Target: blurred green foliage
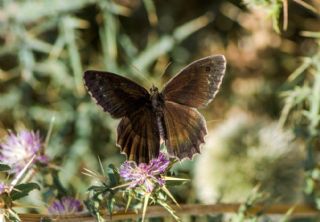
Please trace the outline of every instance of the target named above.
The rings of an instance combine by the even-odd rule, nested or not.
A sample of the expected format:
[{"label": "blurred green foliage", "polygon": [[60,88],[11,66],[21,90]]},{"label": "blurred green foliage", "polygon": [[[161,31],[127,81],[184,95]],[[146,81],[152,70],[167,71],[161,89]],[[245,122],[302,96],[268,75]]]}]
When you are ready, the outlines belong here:
[{"label": "blurred green foliage", "polygon": [[[209,128],[219,125],[227,112],[235,107],[250,113],[267,117],[294,132],[297,140],[303,145],[307,158],[305,162],[306,169],[313,170],[317,165],[319,156],[320,86],[319,48],[318,41],[320,25],[319,20],[319,2],[315,0],[305,1],[258,1],[254,0],[238,1],[222,1],[196,0],[186,1],[128,0],[46,0],[40,1],[0,0],[0,137],[4,137],[8,129],[18,130],[24,128],[39,130],[44,138],[49,128],[50,123],[54,117],[53,132],[46,152],[61,166],[60,178],[64,186],[80,193],[84,193],[90,183],[90,179],[82,175],[81,171],[84,167],[94,170],[99,169],[98,155],[105,166],[112,163],[118,166],[124,159],[115,145],[115,136],[117,121],[101,111],[88,96],[82,82],[83,71],[89,68],[115,72],[130,78],[149,88],[152,82],[159,86],[179,69],[193,60],[212,54],[224,54],[228,62],[227,72],[221,91],[217,97],[204,111]],[[189,197],[181,195],[181,201],[195,201],[194,191],[190,191]],[[288,12],[288,30],[282,30],[281,24],[285,21],[284,11]],[[181,169],[179,173],[190,173],[191,163],[185,171]],[[164,74],[164,71],[170,61],[172,64]],[[304,58],[300,65],[300,57]]]}]

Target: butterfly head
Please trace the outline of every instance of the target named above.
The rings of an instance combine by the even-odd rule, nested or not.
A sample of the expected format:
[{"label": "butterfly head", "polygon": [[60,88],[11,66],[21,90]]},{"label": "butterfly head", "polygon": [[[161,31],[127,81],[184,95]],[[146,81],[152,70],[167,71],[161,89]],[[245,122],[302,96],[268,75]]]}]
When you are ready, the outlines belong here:
[{"label": "butterfly head", "polygon": [[150,94],[152,95],[160,93],[159,92],[157,87],[153,85],[152,86],[150,89]]},{"label": "butterfly head", "polygon": [[164,102],[163,99],[162,95],[159,91],[158,88],[153,85],[151,89],[150,87],[150,98],[152,105],[152,106],[156,111],[160,111],[161,108]]}]

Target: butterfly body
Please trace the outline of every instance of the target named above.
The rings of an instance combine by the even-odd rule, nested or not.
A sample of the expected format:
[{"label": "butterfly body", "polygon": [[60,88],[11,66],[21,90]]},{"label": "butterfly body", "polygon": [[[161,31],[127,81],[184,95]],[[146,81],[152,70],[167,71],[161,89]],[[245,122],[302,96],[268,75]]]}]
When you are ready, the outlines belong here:
[{"label": "butterfly body", "polygon": [[150,90],[150,98],[152,106],[153,111],[157,113],[161,112],[163,107],[164,103],[163,95],[159,91],[157,87],[153,86]]},{"label": "butterfly body", "polygon": [[149,162],[150,159],[155,158],[159,155],[160,144],[161,140],[165,143],[168,153],[172,156],[182,159],[187,157],[192,158],[193,154],[200,153],[200,144],[204,143],[204,137],[207,133],[206,125],[204,117],[197,110],[197,108],[204,107],[213,99],[219,88],[224,74],[226,64],[224,56],[218,55],[203,58],[192,63],[183,69],[165,85],[161,92],[153,85],[149,92],[145,89],[127,78],[112,73],[90,70],[85,72],[84,78],[85,84],[90,94],[103,109],[105,111],[110,113],[113,118],[122,118],[117,129],[117,145],[120,146],[122,153],[126,154],[129,160],[133,160],[137,162]]},{"label": "butterfly body", "polygon": [[152,86],[152,87],[150,90],[150,98],[152,106],[152,111],[155,113],[160,139],[164,140],[167,138],[166,133],[163,110],[164,109],[165,101],[161,92],[159,92],[158,88],[154,86]]}]

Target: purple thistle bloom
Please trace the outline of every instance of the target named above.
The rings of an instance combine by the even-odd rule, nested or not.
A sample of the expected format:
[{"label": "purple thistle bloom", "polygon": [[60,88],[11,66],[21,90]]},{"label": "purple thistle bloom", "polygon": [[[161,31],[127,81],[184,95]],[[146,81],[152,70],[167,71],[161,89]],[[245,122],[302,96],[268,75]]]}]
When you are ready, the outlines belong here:
[{"label": "purple thistle bloom", "polygon": [[170,162],[164,154],[160,152],[158,158],[151,160],[149,164],[141,163],[137,166],[135,162],[130,161],[126,161],[125,163],[121,165],[120,170],[120,176],[127,181],[131,181],[129,187],[133,188],[139,185],[144,185],[148,193],[152,192],[156,184],[163,186],[165,182],[161,176],[166,170]]},{"label": "purple thistle bloom", "polygon": [[0,195],[5,192],[6,188],[6,185],[2,182],[0,182]]},{"label": "purple thistle bloom", "polygon": [[44,164],[48,162],[48,157],[42,154],[42,145],[39,133],[37,132],[23,130],[16,134],[9,132],[8,136],[4,142],[0,144],[0,162],[1,162],[11,167],[11,173],[17,173],[25,167],[25,166],[35,154],[36,158],[34,160]]},{"label": "purple thistle bloom", "polygon": [[53,215],[62,215],[78,213],[83,211],[83,206],[81,202],[81,201],[71,197],[64,197],[60,200],[57,200],[52,203],[48,208],[49,213]]}]

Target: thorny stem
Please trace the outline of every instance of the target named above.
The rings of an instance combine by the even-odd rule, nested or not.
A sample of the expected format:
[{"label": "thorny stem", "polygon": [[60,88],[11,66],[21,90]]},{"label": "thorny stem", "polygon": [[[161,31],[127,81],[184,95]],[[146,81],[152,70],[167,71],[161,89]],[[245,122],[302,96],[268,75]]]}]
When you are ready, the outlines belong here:
[{"label": "thorny stem", "polygon": [[[211,205],[191,204],[180,205],[180,207],[172,206],[178,216],[183,215],[202,215],[224,213],[236,213],[241,205],[242,204],[235,203],[231,204],[215,204]],[[294,206],[287,204],[277,204],[270,206],[258,204],[248,210],[248,213],[253,213],[276,214],[286,214],[289,210],[293,209],[291,215],[292,217],[299,216],[307,216],[311,217],[314,216],[319,215],[319,211],[306,204],[298,204]],[[97,220],[89,214],[78,214],[75,215],[55,217],[55,222],[59,221],[78,222],[93,222]],[[151,206],[147,208],[146,218],[157,217],[170,216],[169,212],[160,206]],[[122,220],[129,219],[136,219],[141,216],[141,212],[138,214],[132,211],[128,211],[126,212],[123,211],[112,214],[112,221]],[[34,222],[38,221],[42,218],[49,217],[48,215],[34,214],[19,214],[22,221]],[[105,217],[105,221],[111,221],[109,216],[106,212]]]}]

